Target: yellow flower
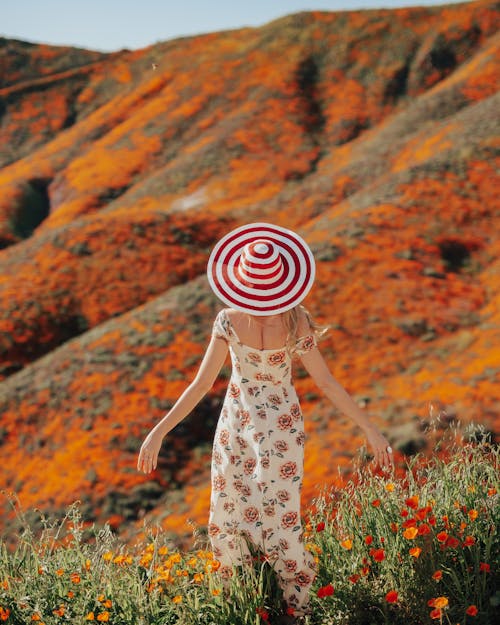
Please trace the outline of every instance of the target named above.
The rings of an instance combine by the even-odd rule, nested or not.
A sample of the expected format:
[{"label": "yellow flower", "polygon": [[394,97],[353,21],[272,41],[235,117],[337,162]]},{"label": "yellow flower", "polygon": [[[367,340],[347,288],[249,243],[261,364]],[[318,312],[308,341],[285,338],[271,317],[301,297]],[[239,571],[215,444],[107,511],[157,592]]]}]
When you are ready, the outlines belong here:
[{"label": "yellow flower", "polygon": [[220,563],[218,560],[214,559],[212,560],[206,564],[205,569],[205,573],[209,573],[217,571],[220,567]]},{"label": "yellow flower", "polygon": [[385,487],[386,491],[391,492],[393,492],[395,489],[395,485],[393,483],[389,483],[385,485]]},{"label": "yellow flower", "polygon": [[145,568],[151,563],[153,557],[152,554],[148,553],[147,553],[142,556],[139,564]]},{"label": "yellow flower", "polygon": [[56,571],[56,575],[60,577],[64,575],[64,569],[57,569]]},{"label": "yellow flower", "polygon": [[102,556],[104,560],[109,562],[110,561],[113,559],[113,553],[109,551],[105,553],[104,552],[103,556]]},{"label": "yellow flower", "polygon": [[347,550],[351,550],[352,548],[352,540],[350,539],[346,539],[342,541],[340,543],[343,548]]},{"label": "yellow flower", "polygon": [[193,579],[195,583],[201,583],[203,580],[204,575],[200,572],[198,572],[194,574]]},{"label": "yellow flower", "polygon": [[407,527],[403,533],[404,537],[409,540],[413,540],[418,534],[418,529],[415,527]]},{"label": "yellow flower", "polygon": [[212,595],[215,596],[219,596],[221,593],[221,589],[213,589],[212,591]]},{"label": "yellow flower", "polygon": [[110,617],[110,616],[109,612],[105,611],[104,611],[97,616],[97,621],[102,622],[108,622]]},{"label": "yellow flower", "polygon": [[85,620],[91,621],[95,620],[94,612],[89,612],[85,618]]},{"label": "yellow flower", "polygon": [[182,597],[181,595],[177,595],[172,598],[172,602],[178,604],[182,602]]},{"label": "yellow flower", "polygon": [[418,558],[420,555],[422,550],[418,547],[414,547],[409,550],[409,554],[413,557]]},{"label": "yellow flower", "polygon": [[164,546],[160,548],[158,552],[159,554],[159,555],[163,556],[168,554],[168,550],[169,551],[167,546]]},{"label": "yellow flower", "polygon": [[434,601],[434,607],[440,609],[442,609],[448,606],[448,600],[446,597],[442,596],[441,597],[437,597]]},{"label": "yellow flower", "polygon": [[132,564],[133,560],[131,556],[122,554],[123,555],[116,556],[113,561],[114,563],[119,565]]}]

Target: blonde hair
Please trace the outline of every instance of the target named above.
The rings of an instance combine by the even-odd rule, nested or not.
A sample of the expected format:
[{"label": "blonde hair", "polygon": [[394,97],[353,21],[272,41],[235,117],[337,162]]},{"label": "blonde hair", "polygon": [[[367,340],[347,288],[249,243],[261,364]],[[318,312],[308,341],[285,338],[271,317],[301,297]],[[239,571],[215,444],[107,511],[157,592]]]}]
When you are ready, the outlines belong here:
[{"label": "blonde hair", "polygon": [[305,307],[299,304],[293,308],[283,313],[283,323],[287,333],[286,342],[286,346],[290,354],[295,353],[297,340],[302,337],[298,337],[299,315],[302,312],[306,317],[309,326],[317,341],[324,336],[328,330],[328,326],[325,326],[317,324]]}]

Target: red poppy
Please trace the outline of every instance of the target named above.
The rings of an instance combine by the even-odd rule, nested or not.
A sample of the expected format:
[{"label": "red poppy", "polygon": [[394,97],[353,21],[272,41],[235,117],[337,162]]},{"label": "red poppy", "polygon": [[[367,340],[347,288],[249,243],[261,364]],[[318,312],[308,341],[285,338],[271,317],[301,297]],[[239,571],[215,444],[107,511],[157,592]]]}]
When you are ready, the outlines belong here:
[{"label": "red poppy", "polygon": [[414,495],[414,496],[407,498],[405,501],[406,506],[412,509],[416,510],[418,506],[419,501],[419,497],[418,495]]},{"label": "red poppy", "polygon": [[379,548],[380,549],[374,549],[370,550],[370,554],[376,562],[380,562],[384,560],[385,558],[385,552],[383,549]]},{"label": "red poppy", "polygon": [[478,610],[476,606],[474,605],[470,605],[466,610],[466,614],[470,616],[475,616],[478,614]]},{"label": "red poppy", "polygon": [[418,526],[418,534],[421,535],[426,535],[430,533],[432,531],[427,523],[423,523]]},{"label": "red poppy", "polygon": [[453,549],[457,548],[459,546],[460,542],[457,538],[450,536],[449,536],[445,543],[447,547],[449,547]]},{"label": "red poppy", "polygon": [[318,598],[323,598],[327,596],[330,596],[334,594],[334,590],[333,585],[329,584],[327,585],[322,587],[318,589],[317,594]]},{"label": "red poppy", "polygon": [[398,595],[397,591],[393,590],[392,590],[387,593],[385,598],[388,603],[396,603],[398,600]]}]

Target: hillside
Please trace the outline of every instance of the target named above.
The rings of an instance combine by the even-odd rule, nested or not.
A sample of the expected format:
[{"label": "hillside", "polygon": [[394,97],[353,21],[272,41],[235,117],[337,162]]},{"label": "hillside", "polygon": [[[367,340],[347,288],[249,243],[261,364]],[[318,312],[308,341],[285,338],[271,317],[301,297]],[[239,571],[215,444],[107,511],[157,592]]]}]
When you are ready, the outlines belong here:
[{"label": "hillside", "polygon": [[[108,54],[0,40],[0,420],[3,487],[18,494],[24,507],[60,511],[77,498],[84,502],[86,517],[111,522],[123,533],[131,533],[146,513],[174,532],[186,533],[186,518],[206,522],[210,444],[227,370],[213,392],[164,444],[160,467],[152,480],[135,472],[136,451],[145,432],[165,411],[195,373],[218,306],[202,274],[213,243],[230,228],[250,220],[265,220],[297,229],[311,245],[318,263],[318,281],[306,304],[316,317],[332,326],[323,348],[333,371],[387,433],[403,461],[404,454],[435,443],[447,423],[474,421],[497,433],[500,423],[500,374],[498,147],[499,12],[496,2],[483,1],[439,7],[333,13],[317,12],[288,16],[257,29],[244,29],[170,41],[141,50]],[[358,432],[319,397],[313,382],[298,368],[296,375],[307,421],[305,498],[311,499],[322,485],[340,482],[362,440]],[[10,527],[14,516],[6,507],[1,523]]]}]

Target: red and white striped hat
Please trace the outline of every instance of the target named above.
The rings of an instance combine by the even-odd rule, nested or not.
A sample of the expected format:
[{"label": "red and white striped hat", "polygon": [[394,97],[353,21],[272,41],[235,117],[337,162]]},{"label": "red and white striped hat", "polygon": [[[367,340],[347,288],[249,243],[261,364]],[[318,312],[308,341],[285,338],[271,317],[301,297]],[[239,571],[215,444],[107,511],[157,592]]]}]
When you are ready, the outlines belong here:
[{"label": "red and white striped hat", "polygon": [[309,247],[299,235],[287,229],[265,223],[253,223],[238,228],[225,235],[215,246],[208,261],[207,272],[209,282],[216,295],[229,306],[253,315],[262,316],[280,313],[292,308],[305,298],[311,287],[315,276],[315,264],[313,255]]}]

